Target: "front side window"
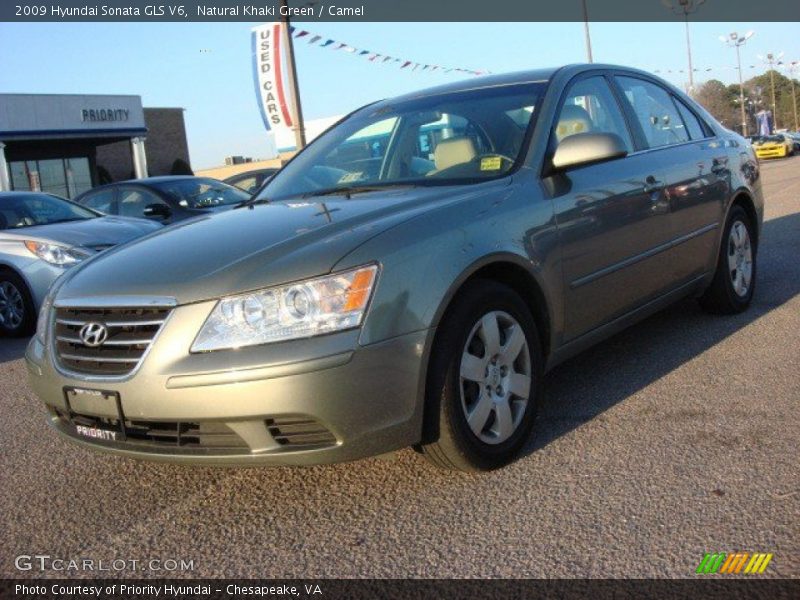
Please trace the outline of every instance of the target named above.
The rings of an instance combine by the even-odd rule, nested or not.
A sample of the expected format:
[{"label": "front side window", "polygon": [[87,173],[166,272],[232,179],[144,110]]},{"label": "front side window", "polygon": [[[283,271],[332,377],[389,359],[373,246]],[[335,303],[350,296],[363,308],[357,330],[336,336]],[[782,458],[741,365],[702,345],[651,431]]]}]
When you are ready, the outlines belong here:
[{"label": "front side window", "polygon": [[466,184],[499,177],[508,173],[522,156],[526,136],[545,84],[535,82],[487,88],[415,98],[394,104],[386,103],[364,107],[325,133],[271,179],[259,195],[259,199],[279,200],[294,197],[310,196],[348,190],[396,185],[441,185]]},{"label": "front side window", "polygon": [[197,209],[203,209],[238,204],[251,198],[247,193],[235,187],[210,178],[188,178],[186,179],[168,180],[151,184],[156,188],[172,198],[182,207]]},{"label": "front side window", "polygon": [[83,220],[96,218],[98,214],[71,202],[46,194],[26,194],[22,195],[11,195],[0,199],[0,229],[13,229]]},{"label": "front side window", "polygon": [[612,92],[607,82],[603,76],[594,76],[579,80],[570,86],[556,121],[554,132],[556,144],[569,136],[584,133],[609,133],[618,135],[624,141],[627,151],[632,152],[632,141],[622,113]]},{"label": "front side window", "polygon": [[689,141],[689,135],[669,93],[659,86],[650,82],[633,77],[617,76],[616,78],[640,125],[650,148],[654,148]]}]

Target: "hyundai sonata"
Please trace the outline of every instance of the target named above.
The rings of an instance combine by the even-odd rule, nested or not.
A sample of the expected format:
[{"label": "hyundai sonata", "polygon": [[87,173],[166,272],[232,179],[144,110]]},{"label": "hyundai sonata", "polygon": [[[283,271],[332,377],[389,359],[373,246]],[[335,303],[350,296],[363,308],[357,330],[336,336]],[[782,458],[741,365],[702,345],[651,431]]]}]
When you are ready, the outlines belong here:
[{"label": "hyundai sonata", "polygon": [[349,460],[412,446],[443,468],[489,470],[511,462],[530,437],[546,371],[579,351],[679,299],[694,295],[710,312],[735,313],[748,308],[756,285],[756,258],[763,212],[758,164],[747,140],[724,128],[682,92],[645,72],[613,66],[580,65],[469,80],[374,103],[357,110],[318,138],[272,178],[254,199],[237,209],[157,233],[74,269],[50,292],[26,355],[32,386],[48,407],[51,426],[74,441],[124,456],[205,464],[308,464]]}]

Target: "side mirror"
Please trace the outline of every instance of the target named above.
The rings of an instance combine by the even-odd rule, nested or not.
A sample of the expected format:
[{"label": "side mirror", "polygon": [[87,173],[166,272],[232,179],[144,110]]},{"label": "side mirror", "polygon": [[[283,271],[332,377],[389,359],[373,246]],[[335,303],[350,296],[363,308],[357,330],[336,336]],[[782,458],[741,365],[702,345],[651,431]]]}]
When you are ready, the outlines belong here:
[{"label": "side mirror", "polygon": [[165,204],[158,203],[154,203],[146,206],[143,211],[143,215],[148,218],[168,218],[171,214],[170,207]]},{"label": "side mirror", "polygon": [[626,156],[628,152],[624,142],[618,135],[611,133],[581,133],[566,137],[560,141],[552,158],[552,166],[554,171],[562,171],[570,168],[602,162]]}]

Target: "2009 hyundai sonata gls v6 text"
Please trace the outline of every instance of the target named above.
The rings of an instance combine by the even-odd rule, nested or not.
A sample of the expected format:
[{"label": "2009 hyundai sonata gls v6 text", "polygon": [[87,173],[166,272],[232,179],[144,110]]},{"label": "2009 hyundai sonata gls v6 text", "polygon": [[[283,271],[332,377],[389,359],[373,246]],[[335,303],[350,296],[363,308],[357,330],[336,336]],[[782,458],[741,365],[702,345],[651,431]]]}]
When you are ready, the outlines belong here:
[{"label": "2009 hyundai sonata gls v6 text", "polygon": [[255,199],[235,210],[167,229],[69,271],[48,295],[26,357],[33,388],[47,405],[52,426],[74,440],[125,456],[206,464],[306,464],[350,460],[412,445],[443,467],[470,470],[494,469],[513,459],[530,435],[545,372],[569,356],[679,298],[694,295],[712,312],[735,313],[749,306],[756,282],[756,254],[763,213],[758,166],[749,143],[723,127],[680,91],[643,72],[610,66],[583,65],[472,80],[372,104],[354,112],[307,147],[271,180]]}]

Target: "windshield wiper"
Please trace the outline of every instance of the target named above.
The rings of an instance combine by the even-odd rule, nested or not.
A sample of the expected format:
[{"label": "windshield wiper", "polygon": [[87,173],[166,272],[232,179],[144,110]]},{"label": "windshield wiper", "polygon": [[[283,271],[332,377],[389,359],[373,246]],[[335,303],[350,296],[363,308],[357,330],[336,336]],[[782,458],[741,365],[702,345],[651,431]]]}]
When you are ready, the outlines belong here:
[{"label": "windshield wiper", "polygon": [[304,198],[338,195],[343,195],[349,200],[353,194],[376,192],[384,190],[403,188],[416,187],[416,184],[400,183],[394,183],[396,184],[378,185],[347,186],[343,187],[326,189],[307,193],[302,196]]},{"label": "windshield wiper", "polygon": [[267,198],[257,198],[254,196],[237,204],[232,208],[237,209],[247,207],[251,207],[262,204],[267,204],[271,201]]}]

